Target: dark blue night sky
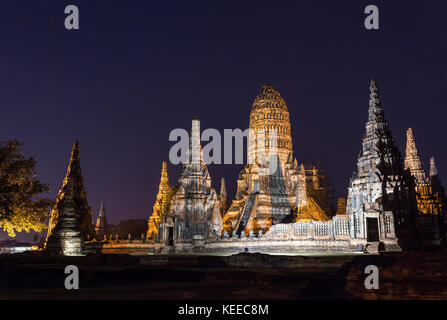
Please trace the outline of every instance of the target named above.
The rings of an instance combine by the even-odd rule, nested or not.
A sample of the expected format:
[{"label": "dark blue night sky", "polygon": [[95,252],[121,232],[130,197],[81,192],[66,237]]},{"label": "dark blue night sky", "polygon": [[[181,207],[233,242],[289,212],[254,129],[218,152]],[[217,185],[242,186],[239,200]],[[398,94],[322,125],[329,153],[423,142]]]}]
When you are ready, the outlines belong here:
[{"label": "dark blue night sky", "polygon": [[[114,223],[131,218],[147,218],[150,214],[158,187],[162,160],[168,160],[168,152],[173,143],[168,141],[169,132],[175,128],[190,128],[192,118],[200,118],[202,129],[247,128],[251,105],[261,86],[268,82],[275,86],[285,99],[290,111],[294,152],[300,163],[319,162],[326,170],[338,196],[346,196],[349,179],[354,171],[367,116],[370,77],[375,77],[379,83],[383,106],[393,134],[404,153],[405,129],[412,126],[420,155],[427,168],[429,156],[435,155],[442,181],[447,182],[446,115],[447,29],[445,19],[447,8],[445,1],[259,1],[145,1],[3,0],[0,4],[0,140],[15,138],[24,143],[23,151],[37,160],[39,177],[51,187],[51,197],[55,197],[64,177],[73,141],[79,140],[83,174],[90,204],[96,217],[101,200],[104,200],[109,220]],[[234,195],[240,165],[209,165],[215,189],[220,189],[220,177],[225,176],[230,197]],[[380,30],[368,31],[363,27],[364,7],[369,4],[378,5],[380,12]],[[80,31],[67,31],[64,27],[64,7],[71,4],[78,5],[80,12]],[[176,182],[181,168],[168,165],[171,185]]]}]

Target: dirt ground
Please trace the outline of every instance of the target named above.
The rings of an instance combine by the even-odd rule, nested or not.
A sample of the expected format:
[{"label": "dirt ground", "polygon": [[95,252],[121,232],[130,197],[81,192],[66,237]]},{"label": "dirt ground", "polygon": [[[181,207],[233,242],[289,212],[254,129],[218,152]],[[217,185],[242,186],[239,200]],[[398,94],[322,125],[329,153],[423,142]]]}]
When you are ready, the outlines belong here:
[{"label": "dirt ground", "polygon": [[[33,299],[84,299],[92,300],[126,299],[137,300],[141,299],[158,300],[232,300],[265,299],[273,300],[320,299],[447,299],[447,250],[421,251],[398,253],[387,253],[379,255],[341,256],[274,256],[252,253],[247,253],[230,256],[140,256],[118,255],[91,255],[84,257],[51,257],[38,253],[29,253],[0,256],[0,300]],[[63,271],[67,265],[76,265],[79,269],[79,290],[65,290],[64,282],[67,275]],[[379,271],[379,289],[366,289],[364,283],[366,276],[365,267],[369,265],[376,265]]]}]

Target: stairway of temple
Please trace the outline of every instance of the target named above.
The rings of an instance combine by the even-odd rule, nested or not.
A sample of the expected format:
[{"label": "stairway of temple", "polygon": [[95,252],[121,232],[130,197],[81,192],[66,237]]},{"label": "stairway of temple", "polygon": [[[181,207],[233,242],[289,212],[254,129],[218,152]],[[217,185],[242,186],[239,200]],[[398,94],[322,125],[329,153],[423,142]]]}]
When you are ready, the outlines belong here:
[{"label": "stairway of temple", "polygon": [[245,229],[253,209],[253,206],[255,202],[257,195],[256,193],[251,193],[253,194],[250,194],[244,206],[244,207],[237,229],[237,234],[240,235],[244,232]]}]

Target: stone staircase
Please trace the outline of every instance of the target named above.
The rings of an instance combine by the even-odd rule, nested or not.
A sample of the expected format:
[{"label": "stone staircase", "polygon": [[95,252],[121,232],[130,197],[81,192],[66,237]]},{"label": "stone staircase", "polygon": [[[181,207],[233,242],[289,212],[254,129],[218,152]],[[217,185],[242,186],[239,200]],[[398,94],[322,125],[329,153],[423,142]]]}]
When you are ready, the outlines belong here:
[{"label": "stone staircase", "polygon": [[379,242],[368,242],[365,249],[366,253],[377,254],[379,253]]},{"label": "stone staircase", "polygon": [[237,234],[241,234],[244,230],[249,219],[254,206],[257,195],[256,193],[251,193],[253,194],[250,194],[244,206],[243,211],[240,218],[237,230]]}]

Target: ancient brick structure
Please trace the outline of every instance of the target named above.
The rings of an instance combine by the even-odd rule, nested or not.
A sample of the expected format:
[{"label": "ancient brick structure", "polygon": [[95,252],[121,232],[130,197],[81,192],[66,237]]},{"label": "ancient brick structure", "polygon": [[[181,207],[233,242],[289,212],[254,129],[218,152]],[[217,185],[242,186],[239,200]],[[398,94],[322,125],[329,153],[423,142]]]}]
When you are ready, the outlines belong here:
[{"label": "ancient brick structure", "polygon": [[413,198],[411,181],[408,171],[404,170],[400,152],[396,145],[384,116],[384,112],[380,100],[376,81],[371,79],[368,118],[366,126],[366,131],[362,144],[362,148],[357,163],[358,171],[354,173],[348,189],[347,212],[351,218],[351,235],[353,239],[357,239],[360,244],[383,242],[386,246],[393,246],[397,245],[396,231],[399,226],[399,239],[409,245],[415,239],[414,222],[415,205]]},{"label": "ancient brick structure", "polygon": [[346,213],[346,199],[342,197],[339,197],[337,201],[337,210],[336,215],[345,215]]},{"label": "ancient brick structure", "polygon": [[439,178],[435,164],[434,157],[430,157],[430,166],[429,177],[427,178],[417,151],[412,129],[410,127],[407,131],[407,138],[406,151],[405,166],[411,173],[414,180],[418,212],[419,214],[416,220],[417,229],[420,242],[425,243],[440,243],[445,240],[445,221],[447,214],[447,199]]},{"label": "ancient brick structure", "polygon": [[406,133],[406,139],[407,137],[406,146],[405,169],[409,169],[411,173],[415,180],[416,186],[419,187],[427,185],[427,181],[425,173],[422,166],[422,163],[418,155],[418,151],[416,147],[412,129],[410,127]]},{"label": "ancient brick structure", "polygon": [[86,240],[94,240],[95,232],[92,222],[92,213],[87,201],[87,195],[84,186],[81,171],[79,153],[79,143],[75,142],[72,150],[67,172],[54,207],[51,212],[45,248],[50,252],[62,253],[66,255],[80,254],[82,250],[80,243]]},{"label": "ancient brick structure", "polygon": [[[236,231],[237,235],[263,232],[267,232],[272,225],[291,219],[290,215],[295,211],[301,219],[310,220],[328,220],[326,214],[320,205],[308,192],[306,185],[306,175],[304,169],[299,169],[297,160],[293,158],[293,150],[289,113],[286,103],[277,90],[270,85],[264,85],[254,100],[250,114],[248,152],[248,163],[240,173],[237,182],[237,191],[236,196],[224,218],[224,228],[229,233]],[[299,192],[306,195],[301,201],[297,201]]]},{"label": "ancient brick structure", "polygon": [[159,236],[159,242],[167,246],[171,246],[175,245],[180,246],[183,244],[187,245],[195,241],[199,243],[214,238],[221,237],[222,231],[222,218],[220,213],[219,202],[216,191],[211,186],[211,179],[206,165],[203,160],[203,155],[200,142],[199,120],[193,120],[187,157],[187,161],[183,166],[183,170],[179,180],[179,186],[177,191],[172,197],[169,209],[160,223],[158,232]]},{"label": "ancient brick structure", "polygon": [[167,168],[167,163],[163,160],[162,166],[161,177],[160,181],[159,188],[153,208],[153,212],[149,219],[148,224],[148,229],[146,237],[148,239],[155,239],[158,235],[158,226],[160,222],[168,211],[173,191],[169,184],[169,180]]},{"label": "ancient brick structure", "polygon": [[328,216],[332,216],[332,206],[331,189],[327,175],[324,169],[319,166],[313,164],[304,166],[305,170],[307,192],[315,201],[321,207],[321,211]]},{"label": "ancient brick structure", "polygon": [[101,205],[97,220],[96,221],[95,229],[96,239],[99,240],[104,239],[104,237],[108,234],[107,225],[107,221],[105,209],[103,200],[102,202],[101,200]]},{"label": "ancient brick structure", "polygon": [[[236,197],[226,211],[226,187],[222,179],[220,197],[211,186],[211,177],[203,160],[198,120],[193,120],[188,151],[188,161],[183,166],[178,188],[174,190],[166,212],[158,223],[152,223],[153,233],[159,233],[155,241],[115,241],[103,247],[108,252],[124,252],[187,253],[191,252],[232,254],[244,251],[269,253],[320,252],[358,252],[397,251],[414,246],[421,240],[428,239],[439,245],[445,232],[441,218],[445,209],[445,195],[432,159],[429,179],[425,177],[411,130],[407,132],[408,143],[405,164],[391,134],[379,97],[377,83],[371,79],[368,119],[360,153],[357,162],[357,170],[349,183],[347,199],[338,198],[336,215],[328,215],[331,210],[330,188],[323,170],[315,165],[309,166],[299,165],[293,156],[288,108],[280,95],[271,85],[264,86],[256,98],[250,116],[250,131],[248,139],[248,162],[238,176]],[[417,214],[422,210],[421,203],[428,203],[430,214]],[[157,201],[153,211],[160,211],[162,201]],[[162,181],[166,176],[164,189],[168,191],[167,175],[162,172]],[[262,159],[263,155],[269,155],[267,163]]]},{"label": "ancient brick structure", "polygon": [[222,217],[224,216],[228,209],[229,208],[228,203],[228,197],[225,184],[225,180],[223,177],[221,180],[221,188],[219,196],[220,208],[220,212]]}]

